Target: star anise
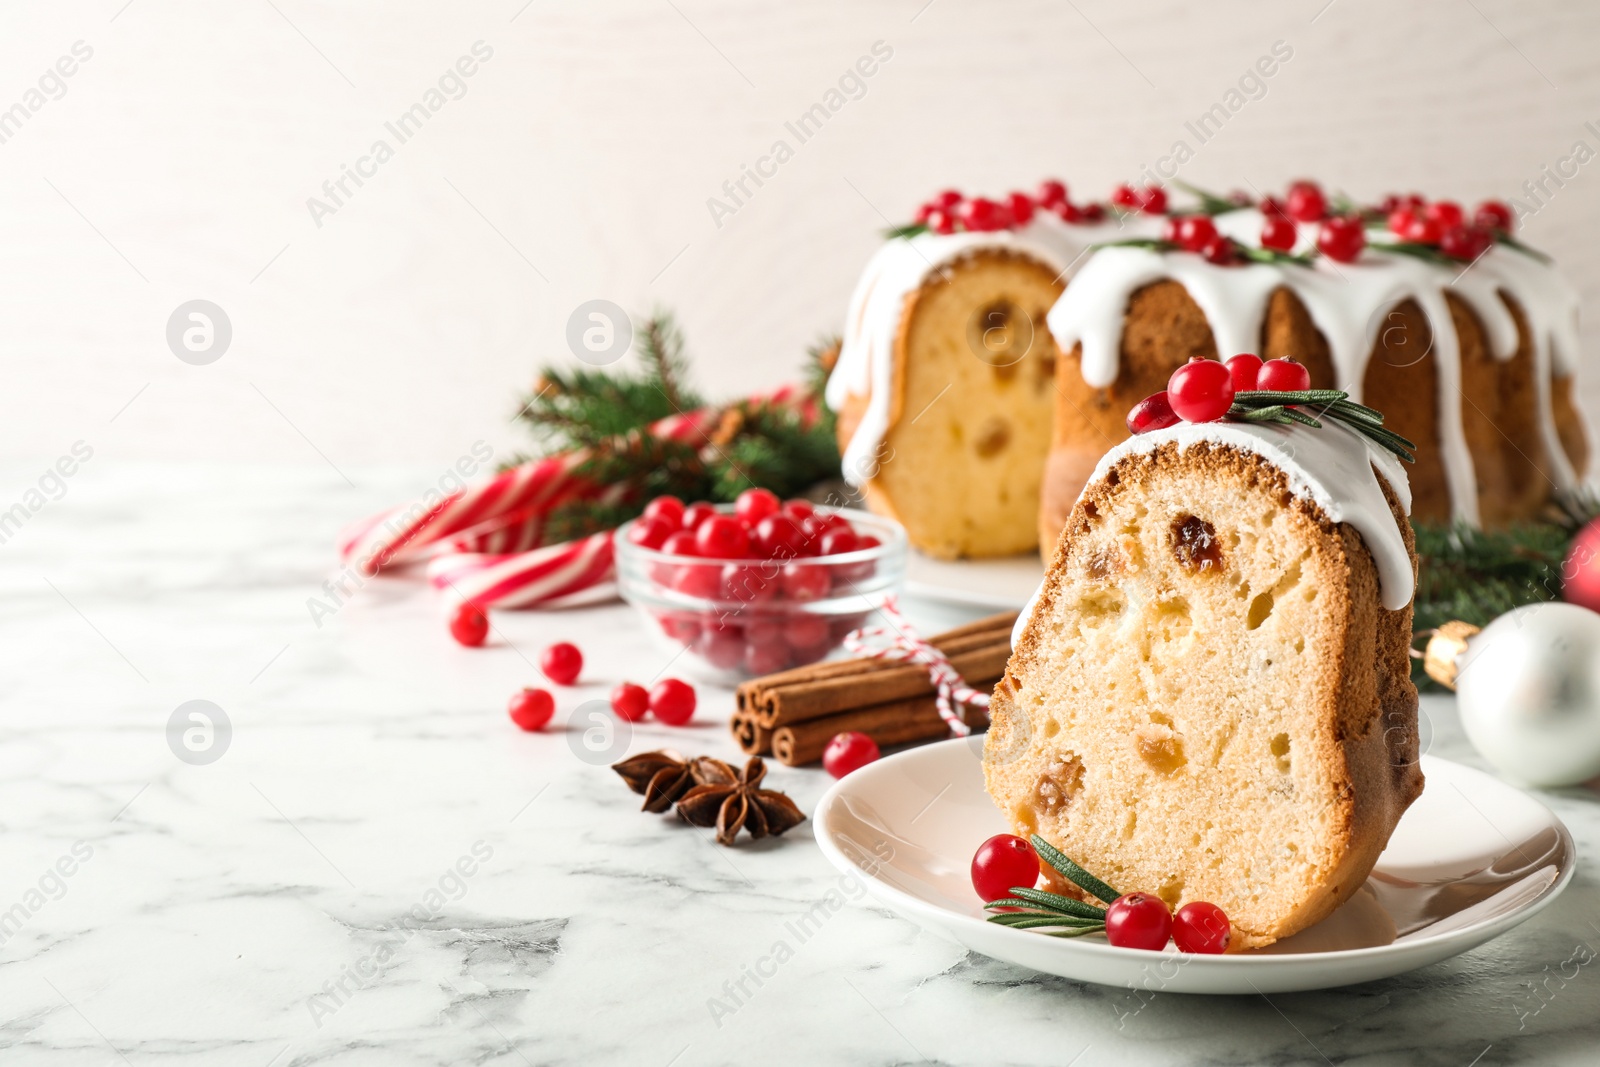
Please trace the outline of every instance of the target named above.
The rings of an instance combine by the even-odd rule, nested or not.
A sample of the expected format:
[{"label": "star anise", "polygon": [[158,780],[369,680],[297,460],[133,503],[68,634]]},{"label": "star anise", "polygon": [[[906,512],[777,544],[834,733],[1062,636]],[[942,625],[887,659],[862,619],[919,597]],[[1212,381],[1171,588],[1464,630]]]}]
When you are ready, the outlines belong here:
[{"label": "star anise", "polygon": [[621,776],[633,792],[645,795],[642,810],[654,813],[664,813],[693,787],[709,781],[719,781],[732,778],[734,772],[722,762],[704,756],[686,761],[676,751],[660,750],[639,754],[613,765],[612,769]]},{"label": "star anise", "polygon": [[759,788],[767,769],[761,757],[753,755],[740,773],[727,764],[707,757],[702,759],[704,780],[682,796],[677,805],[678,814],[686,821],[700,827],[715,827],[718,843],[732,845],[740,829],[745,829],[753,839],[779,835],[804,821],[805,816],[788,796],[780,792]]}]

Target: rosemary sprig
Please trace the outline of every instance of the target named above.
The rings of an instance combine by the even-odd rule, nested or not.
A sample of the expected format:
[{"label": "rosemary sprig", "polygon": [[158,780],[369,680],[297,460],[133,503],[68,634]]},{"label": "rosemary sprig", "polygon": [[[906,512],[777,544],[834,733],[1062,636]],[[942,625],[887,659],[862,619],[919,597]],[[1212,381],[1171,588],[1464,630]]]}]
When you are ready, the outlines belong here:
[{"label": "rosemary sprig", "polygon": [[1462,261],[1446,255],[1433,246],[1416,242],[1403,241],[1405,242],[1373,242],[1366,245],[1368,249],[1413,257],[1433,264],[1445,266],[1460,266]]},{"label": "rosemary sprig", "polygon": [[[1317,416],[1331,419],[1368,438],[1408,462],[1415,462],[1415,444],[1384,426],[1384,416],[1374,409],[1350,400],[1347,393],[1339,390],[1310,389],[1299,391],[1244,391],[1236,393],[1227,417],[1239,421],[1261,423],[1298,424],[1318,428],[1322,425]],[[1305,411],[1303,407],[1310,407],[1316,414]]]},{"label": "rosemary sprig", "polygon": [[[1034,930],[1054,937],[1077,937],[1105,931],[1106,909],[1060,894],[1026,887],[1011,887],[1011,896],[987,902],[985,908],[991,910],[1007,909],[988,917],[988,921],[1015,929]],[[1107,904],[1114,902],[1120,894],[1110,886],[1090,873],[1035,833],[1029,836],[1036,853],[1060,875]]]},{"label": "rosemary sprig", "polygon": [[1506,245],[1545,264],[1549,264],[1554,261],[1550,256],[1531,247],[1521,241],[1502,231],[1496,231],[1495,238],[1498,242]]},{"label": "rosemary sprig", "polygon": [[1167,252],[1181,250],[1175,242],[1154,238],[1128,238],[1120,240],[1096,243],[1089,246],[1093,251],[1111,247],[1127,247],[1142,248],[1154,251]]},{"label": "rosemary sprig", "polygon": [[909,223],[888,228],[882,231],[884,238],[889,239],[903,238],[907,239],[930,231],[926,223]]},{"label": "rosemary sprig", "polygon": [[1172,184],[1197,198],[1199,212],[1213,216],[1243,209],[1251,205],[1237,203],[1225,197],[1180,180],[1173,180]]},{"label": "rosemary sprig", "polygon": [[1311,266],[1315,258],[1313,253],[1296,254],[1268,248],[1252,248],[1233,241],[1234,252],[1242,258],[1254,262],[1273,264],[1291,263],[1302,266]]}]

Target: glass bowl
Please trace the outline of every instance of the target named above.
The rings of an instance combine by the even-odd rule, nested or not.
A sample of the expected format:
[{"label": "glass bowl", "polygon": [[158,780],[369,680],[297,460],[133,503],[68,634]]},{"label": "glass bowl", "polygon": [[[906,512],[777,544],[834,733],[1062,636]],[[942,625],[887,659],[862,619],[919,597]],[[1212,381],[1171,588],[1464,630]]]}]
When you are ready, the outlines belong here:
[{"label": "glass bowl", "polygon": [[[698,678],[723,685],[819,661],[838,648],[846,634],[865,625],[870,614],[901,588],[906,570],[907,538],[899,523],[860,510],[816,507],[816,514],[837,516],[849,522],[858,534],[878,538],[879,545],[848,553],[768,559],[711,559],[673,555],[634,544],[628,538],[631,522],[618,529],[613,540],[620,595],[644,615],[654,636]],[[717,507],[718,512],[732,514],[731,504]]]}]

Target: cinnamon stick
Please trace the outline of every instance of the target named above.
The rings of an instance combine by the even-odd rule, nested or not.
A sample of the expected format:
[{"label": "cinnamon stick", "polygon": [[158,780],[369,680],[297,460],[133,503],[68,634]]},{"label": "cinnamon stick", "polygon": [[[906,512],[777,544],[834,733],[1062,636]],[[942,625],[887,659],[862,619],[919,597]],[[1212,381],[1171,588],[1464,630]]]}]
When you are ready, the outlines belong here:
[{"label": "cinnamon stick", "polygon": [[773,731],[758,724],[753,713],[740,709],[735,711],[730,721],[730,727],[736,741],[743,752],[749,755],[770,755]]},{"label": "cinnamon stick", "polygon": [[[807,720],[780,727],[771,733],[772,756],[787,766],[798,766],[818,761],[831,738],[840,732],[855,731],[865,733],[881,746],[886,746],[948,737],[951,729],[938,713],[934,696],[929,695],[886,703]],[[981,730],[988,722],[986,709],[967,706],[962,708],[963,717],[968,726]],[[968,677],[969,684],[978,689],[990,689],[1000,680],[998,675],[985,679]]]},{"label": "cinnamon stick", "polygon": [[[934,688],[924,667],[895,661],[863,657],[811,665],[748,681],[737,689],[737,706],[761,728],[770,730],[842,712],[931,696]],[[1010,655],[1010,632],[1017,613],[1002,613],[937,635],[929,641],[949,658],[954,669],[968,680],[999,678]]]}]

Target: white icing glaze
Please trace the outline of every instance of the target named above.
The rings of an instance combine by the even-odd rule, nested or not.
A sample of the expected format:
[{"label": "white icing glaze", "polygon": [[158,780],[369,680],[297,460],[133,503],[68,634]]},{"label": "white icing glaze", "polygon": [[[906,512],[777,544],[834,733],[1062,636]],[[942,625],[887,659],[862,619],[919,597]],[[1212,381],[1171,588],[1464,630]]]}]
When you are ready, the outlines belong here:
[{"label": "white icing glaze", "polygon": [[[1321,428],[1233,423],[1182,424],[1132,437],[1111,449],[1101,458],[1085,487],[1097,485],[1114,465],[1131,454],[1147,454],[1169,442],[1177,444],[1180,454],[1197,442],[1209,442],[1260,456],[1285,474],[1292,494],[1315,503],[1330,521],[1348,523],[1358,531],[1372,555],[1379,578],[1381,603],[1389,610],[1401,610],[1414,596],[1414,575],[1402,532],[1384,496],[1377,474],[1382,475],[1408,515],[1412,504],[1409,483],[1399,458],[1337,422],[1324,419]],[[1014,648],[1035,611],[1043,591],[1043,583],[1024,608],[1011,634]]]},{"label": "white icing glaze", "polygon": [[[1336,264],[1320,256],[1310,268],[1292,264],[1212,265],[1197,255],[1110,247],[1088,258],[1046,320],[1063,352],[1082,343],[1082,373],[1087,383],[1106,388],[1117,378],[1124,320],[1129,299],[1140,287],[1164,278],[1180,282],[1207,317],[1220,355],[1256,351],[1271,292],[1282,286],[1294,292],[1327,342],[1340,387],[1359,399],[1369,357],[1395,306],[1414,299],[1430,323],[1439,391],[1439,446],[1455,519],[1476,525],[1479,515],[1473,464],[1463,431],[1460,347],[1445,295],[1448,289],[1470,306],[1483,324],[1487,343],[1495,358],[1511,359],[1519,343],[1515,320],[1500,297],[1503,292],[1515,299],[1526,317],[1533,345],[1539,430],[1553,481],[1562,489],[1574,488],[1578,479],[1559,441],[1552,412],[1550,379],[1557,370],[1570,375],[1577,359],[1577,294],[1554,267],[1517,250],[1497,245],[1467,269],[1369,249],[1355,264]],[[1247,244],[1258,247],[1263,215],[1251,208],[1216,217],[1219,230]],[[1314,244],[1315,226],[1300,226],[1298,252]],[[1370,241],[1394,241],[1385,231],[1369,231]]]},{"label": "white icing glaze", "polygon": [[985,250],[1004,250],[1030,256],[1061,276],[1072,274],[1092,244],[1159,233],[1164,217],[1139,215],[1087,225],[1065,223],[1049,212],[1040,211],[1027,226],[1011,231],[941,235],[930,233],[887,241],[870,260],[851,297],[839,358],[826,386],[825,403],[838,412],[850,397],[868,397],[866,409],[842,456],[844,480],[857,487],[876,474],[880,444],[889,429],[893,398],[894,349],[907,299],[931,277],[966,255]]}]

